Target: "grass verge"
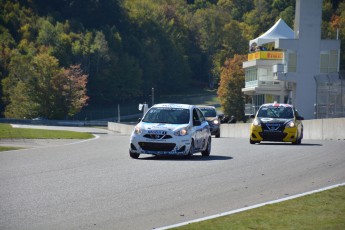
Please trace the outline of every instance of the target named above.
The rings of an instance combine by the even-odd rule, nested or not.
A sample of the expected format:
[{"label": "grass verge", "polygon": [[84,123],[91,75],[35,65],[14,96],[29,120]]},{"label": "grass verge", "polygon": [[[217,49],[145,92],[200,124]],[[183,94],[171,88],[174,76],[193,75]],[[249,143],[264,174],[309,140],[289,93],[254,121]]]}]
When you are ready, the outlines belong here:
[{"label": "grass verge", "polygon": [[93,135],[89,133],[76,132],[72,131],[52,130],[29,129],[23,128],[13,128],[11,125],[7,124],[0,124],[0,138],[7,139],[88,139],[93,137]]},{"label": "grass verge", "polygon": [[17,147],[12,147],[4,146],[0,146],[0,153],[1,151],[5,151],[16,150],[21,149],[23,148]]},{"label": "grass verge", "polygon": [[243,212],[231,215],[196,223],[191,224],[173,229],[184,230],[197,230],[204,229],[210,230],[253,229],[311,229],[315,230],[328,229],[336,230],[345,229],[345,186],[341,186],[333,189],[309,195],[291,200],[269,205]]}]

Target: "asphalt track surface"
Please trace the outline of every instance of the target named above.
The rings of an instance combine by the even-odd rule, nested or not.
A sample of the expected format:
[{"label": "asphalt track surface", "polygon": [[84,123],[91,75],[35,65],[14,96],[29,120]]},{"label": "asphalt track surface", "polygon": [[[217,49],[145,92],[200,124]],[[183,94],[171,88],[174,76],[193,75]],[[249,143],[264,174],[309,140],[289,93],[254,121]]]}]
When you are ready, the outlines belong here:
[{"label": "asphalt track surface", "polygon": [[[345,182],[345,141],[302,140],[302,145],[294,145],[282,143],[269,143],[251,146],[248,139],[240,138],[213,138],[211,155],[204,158],[199,153],[188,159],[179,157],[156,157],[142,154],[139,159],[131,159],[128,154],[129,136],[116,133],[101,129],[78,128],[78,130],[94,133],[98,138],[84,142],[50,140],[46,142],[25,141],[28,149],[0,152],[0,229],[141,229],[152,229],[167,226],[274,200]],[[0,144],[5,145],[14,140],[1,140]]]}]

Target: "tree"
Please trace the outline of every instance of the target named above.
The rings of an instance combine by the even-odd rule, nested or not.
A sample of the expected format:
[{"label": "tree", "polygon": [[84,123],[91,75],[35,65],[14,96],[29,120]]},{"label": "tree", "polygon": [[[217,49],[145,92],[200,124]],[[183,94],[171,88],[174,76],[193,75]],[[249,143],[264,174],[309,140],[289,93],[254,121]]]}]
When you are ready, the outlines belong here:
[{"label": "tree", "polygon": [[55,27],[47,20],[42,19],[41,21],[41,25],[40,29],[38,33],[37,39],[37,43],[41,45],[50,46],[55,46],[57,43],[58,36],[59,34]]},{"label": "tree", "polygon": [[323,16],[324,20],[322,24],[322,38],[325,39],[337,39],[341,40],[340,55],[340,70],[344,70],[345,68],[345,45],[344,47],[345,39],[345,2],[340,2],[336,11],[331,15],[332,5],[329,1],[327,1],[323,3]]},{"label": "tree", "polygon": [[80,111],[82,107],[86,105],[87,98],[86,91],[87,76],[82,74],[79,66],[73,66],[69,69],[65,70],[59,67],[58,60],[52,56],[45,54],[39,54],[31,58],[20,55],[15,59],[13,59],[10,65],[10,72],[8,77],[3,80],[3,84],[5,96],[5,100],[8,104],[5,111],[5,116],[9,118],[32,118],[40,116],[50,119],[63,119],[67,114],[71,116]]},{"label": "tree", "polygon": [[[11,55],[12,49],[15,45],[15,42],[12,36],[7,29],[2,26],[0,26],[0,82],[1,82],[4,76],[8,74],[8,69],[11,58]],[[4,111],[5,106],[2,100],[1,99],[3,94],[2,91],[2,87],[0,87],[0,118],[1,116],[2,111]]]},{"label": "tree", "polygon": [[[0,105],[0,114],[8,105],[7,114],[30,117],[38,115],[19,111],[19,109],[43,114],[41,105],[44,101],[32,100],[39,96],[35,87],[42,86],[43,78],[51,78],[44,84],[57,94],[41,96],[50,103],[49,117],[61,117],[72,113],[64,107],[65,99],[61,94],[64,89],[57,87],[66,85],[65,71],[78,64],[87,76],[87,92],[90,105],[107,106],[130,100],[134,101],[143,96],[154,87],[157,97],[161,94],[184,93],[190,88],[204,88],[214,81],[217,85],[220,78],[223,64],[227,58],[232,58],[234,54],[242,54],[247,52],[248,41],[258,36],[269,28],[281,17],[292,27],[294,15],[295,0],[162,0],[158,1],[146,0],[49,0],[0,0],[0,79],[4,79]],[[323,13],[322,37],[334,39],[338,31],[343,44],[345,39],[344,24],[344,0],[323,0]],[[341,52],[340,65],[344,67],[345,53]],[[28,106],[17,107],[16,103],[23,103],[28,100]],[[34,59],[42,61],[42,64],[33,62]],[[22,89],[26,89],[25,93],[19,94]],[[57,66],[53,63],[56,58]]]},{"label": "tree", "polygon": [[292,28],[293,28],[295,13],[294,7],[290,6],[285,9],[285,10],[280,13],[280,16],[287,24],[288,25]]},{"label": "tree", "polygon": [[89,98],[86,94],[86,87],[88,79],[88,76],[84,74],[80,68],[80,65],[76,65],[64,70],[65,85],[64,83],[62,91],[63,89],[62,95],[64,100],[62,101],[64,102],[62,106],[66,107],[67,113],[70,116],[72,116],[79,112],[86,105]]},{"label": "tree", "polygon": [[217,5],[221,6],[224,9],[229,12],[233,19],[240,21],[242,20],[243,15],[247,12],[251,11],[254,7],[254,5],[253,0],[218,0],[218,1]]},{"label": "tree", "polygon": [[248,47],[248,43],[245,37],[244,32],[239,22],[235,20],[233,20],[228,23],[222,28],[222,35],[220,39],[219,39],[221,43],[221,47],[214,56],[213,61],[213,76],[219,76],[221,71],[222,65],[228,57],[232,57],[236,54],[242,54],[247,53]]},{"label": "tree", "polygon": [[[231,21],[231,17],[224,11],[218,7],[214,6],[209,8],[197,10],[194,15],[191,22],[190,28],[196,36],[196,41],[201,50],[206,56],[208,58],[207,63],[207,71],[208,69],[207,77],[212,76],[218,83],[219,77],[219,68],[217,68],[218,64],[222,63],[219,57],[219,52],[224,48],[223,46],[224,31],[225,25]],[[224,55],[221,56],[224,57]]]},{"label": "tree", "polygon": [[241,90],[244,86],[244,71],[242,67],[242,63],[246,60],[246,55],[234,55],[234,58],[227,60],[221,72],[221,78],[218,90],[218,97],[223,108],[223,112],[227,115],[234,115],[239,120],[245,120],[244,111],[244,102],[245,104],[244,96]]}]

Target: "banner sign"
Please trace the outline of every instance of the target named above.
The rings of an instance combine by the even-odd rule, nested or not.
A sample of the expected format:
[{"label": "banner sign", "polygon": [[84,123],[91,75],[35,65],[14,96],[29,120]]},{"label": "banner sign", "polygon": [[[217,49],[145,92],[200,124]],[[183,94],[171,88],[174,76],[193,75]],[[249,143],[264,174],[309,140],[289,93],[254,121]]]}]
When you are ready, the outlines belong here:
[{"label": "banner sign", "polygon": [[270,60],[277,59],[283,59],[283,52],[271,51],[261,51],[257,52],[248,54],[248,61],[259,59],[266,59]]}]

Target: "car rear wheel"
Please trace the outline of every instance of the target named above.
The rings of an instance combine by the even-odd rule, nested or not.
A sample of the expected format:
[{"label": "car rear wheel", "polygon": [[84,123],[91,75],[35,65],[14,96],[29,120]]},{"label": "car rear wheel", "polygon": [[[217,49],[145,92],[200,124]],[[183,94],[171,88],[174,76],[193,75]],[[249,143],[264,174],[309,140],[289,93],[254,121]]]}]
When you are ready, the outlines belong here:
[{"label": "car rear wheel", "polygon": [[140,154],[129,151],[129,154],[131,158],[138,159],[140,155]]},{"label": "car rear wheel", "polygon": [[207,142],[207,145],[205,150],[201,152],[202,154],[202,156],[209,156],[211,151],[211,138],[210,136]]}]

